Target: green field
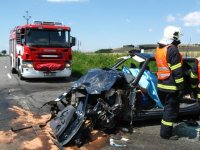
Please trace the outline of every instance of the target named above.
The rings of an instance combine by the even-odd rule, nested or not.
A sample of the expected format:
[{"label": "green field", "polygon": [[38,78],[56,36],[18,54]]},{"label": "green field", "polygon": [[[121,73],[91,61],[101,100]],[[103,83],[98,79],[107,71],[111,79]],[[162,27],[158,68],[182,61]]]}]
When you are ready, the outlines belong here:
[{"label": "green field", "polygon": [[127,55],[127,53],[118,54],[106,53],[86,53],[74,51],[73,53],[72,70],[72,76],[80,76],[86,73],[89,69],[94,68],[106,68],[111,67],[116,61],[117,63],[117,59],[120,57]]},{"label": "green field", "polygon": [[[124,56],[128,55],[128,53],[117,53],[119,54],[113,53],[86,53],[75,51],[73,51],[72,72],[72,76],[79,77],[85,74],[89,69],[94,68],[107,68],[111,67],[114,63],[118,61],[118,58]],[[152,72],[156,72],[157,70],[157,68],[155,62],[151,62],[153,63],[149,63],[149,67]],[[188,52],[187,55],[189,57],[199,57],[200,55],[200,53],[198,52]],[[124,64],[128,67],[129,67],[131,62],[129,61],[128,61]],[[183,52],[182,54],[185,58],[186,55],[187,54]],[[136,62],[136,66],[138,67],[138,65]]]}]

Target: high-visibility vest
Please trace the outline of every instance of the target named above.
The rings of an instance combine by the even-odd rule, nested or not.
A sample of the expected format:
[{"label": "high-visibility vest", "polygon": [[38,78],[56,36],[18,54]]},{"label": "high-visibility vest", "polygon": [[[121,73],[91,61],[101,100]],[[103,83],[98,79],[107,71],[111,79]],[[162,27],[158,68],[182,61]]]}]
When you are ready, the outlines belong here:
[{"label": "high-visibility vest", "polygon": [[198,80],[200,84],[200,61],[198,61]]},{"label": "high-visibility vest", "polygon": [[158,79],[161,80],[167,79],[170,76],[171,72],[171,71],[168,65],[166,57],[167,51],[168,46],[166,46],[162,48],[158,48],[157,46],[156,50],[155,57],[158,69],[157,74]]},{"label": "high-visibility vest", "polygon": [[198,61],[198,89],[197,98],[200,99],[200,61]]},{"label": "high-visibility vest", "polygon": [[[166,46],[162,48],[157,47],[156,50],[155,57],[158,69],[157,74],[158,80],[163,80],[169,78],[171,74],[171,70],[169,66],[170,64],[167,63],[167,50],[170,45]],[[181,61],[182,64],[182,55],[179,53]]]}]

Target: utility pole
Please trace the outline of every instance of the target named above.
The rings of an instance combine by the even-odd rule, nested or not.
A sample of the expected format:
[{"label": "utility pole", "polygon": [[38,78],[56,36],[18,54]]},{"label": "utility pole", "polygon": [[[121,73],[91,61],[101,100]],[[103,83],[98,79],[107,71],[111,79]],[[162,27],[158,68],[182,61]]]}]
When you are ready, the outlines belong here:
[{"label": "utility pole", "polygon": [[31,16],[30,17],[27,10],[26,12],[26,16],[23,16],[23,19],[24,17],[27,23],[28,25],[29,23],[29,18],[30,20]]},{"label": "utility pole", "polygon": [[78,41],[78,52],[79,50],[81,45],[81,41],[79,39]]}]

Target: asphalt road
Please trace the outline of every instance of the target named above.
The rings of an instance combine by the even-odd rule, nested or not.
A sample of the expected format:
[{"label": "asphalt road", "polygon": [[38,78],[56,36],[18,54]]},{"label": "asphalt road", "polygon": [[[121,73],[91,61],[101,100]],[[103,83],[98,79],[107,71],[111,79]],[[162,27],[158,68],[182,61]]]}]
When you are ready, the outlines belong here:
[{"label": "asphalt road", "polygon": [[[19,107],[24,110],[28,110],[28,112],[32,112],[38,116],[42,115],[47,114],[50,112],[48,107],[41,108],[42,105],[46,102],[56,99],[59,95],[63,93],[70,84],[72,84],[74,78],[58,79],[39,79],[23,80],[23,81],[19,79],[17,74],[12,74],[10,70],[10,62],[9,57],[0,57],[0,113],[0,132],[5,130],[5,132],[10,130],[13,123],[19,115],[19,114],[14,112],[9,109],[14,107],[15,106]],[[19,143],[17,148],[16,145],[12,143],[4,145],[4,139],[0,139],[0,150],[5,149],[10,149],[10,150],[14,149],[21,150],[20,143]],[[21,141],[26,140],[27,140],[28,135],[27,135],[21,139]],[[26,120],[24,120],[23,125]]]},{"label": "asphalt road", "polygon": [[[76,79],[70,78],[64,80],[52,79],[37,79],[20,81],[16,74],[11,74],[9,66],[9,57],[0,57],[0,71],[1,69],[0,78],[0,131],[6,131],[10,130],[10,125],[12,120],[20,115],[11,111],[7,108],[11,108],[14,106],[18,106],[29,111],[34,113],[38,115],[48,114],[49,112],[47,108],[41,109],[41,106],[46,102],[54,99],[65,91],[65,89]],[[110,138],[109,138],[97,148],[91,146],[89,149],[99,149],[112,150],[116,149],[139,150],[177,150],[189,150],[187,149],[196,150],[200,150],[200,142],[196,130],[200,126],[196,127],[191,127],[187,126],[184,122],[179,122],[175,128],[175,132],[182,137],[176,141],[172,141],[161,139],[159,135],[160,125],[160,120],[153,120],[155,121],[135,122],[134,125],[134,130],[132,134],[127,133],[123,130],[116,131],[116,134],[119,134],[123,137],[129,139],[128,142],[120,141],[114,141],[116,145],[110,145]],[[13,144],[9,145],[9,143],[4,144],[0,138],[0,149],[4,149],[17,150],[21,148],[19,143],[14,145]],[[24,134],[19,136],[23,141],[23,138],[31,138]],[[123,124],[120,128],[128,128],[128,125]],[[43,149],[48,149],[47,147]]]},{"label": "asphalt road", "polygon": [[[10,66],[9,57],[0,57],[0,68],[1,72],[0,79],[0,90],[2,97],[0,98],[4,99],[8,99],[12,97],[14,99],[10,101],[7,100],[7,105],[8,105],[12,102],[16,104],[20,105],[24,108],[29,109],[32,111],[37,112],[35,111],[40,110],[40,107],[46,102],[54,99],[65,91],[66,88],[73,82],[73,78],[59,79],[53,78],[55,79],[41,79],[19,80],[19,79],[17,74],[11,74],[9,64]],[[2,99],[1,101],[3,103],[4,103]]]}]

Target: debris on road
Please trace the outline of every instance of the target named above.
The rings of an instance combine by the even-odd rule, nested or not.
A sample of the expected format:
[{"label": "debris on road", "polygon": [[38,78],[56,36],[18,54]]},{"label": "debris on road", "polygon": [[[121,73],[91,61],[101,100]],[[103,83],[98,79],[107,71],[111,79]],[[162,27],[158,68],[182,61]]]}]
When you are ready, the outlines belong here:
[{"label": "debris on road", "polygon": [[[116,131],[116,134],[112,134],[110,137],[109,143],[110,141],[110,146],[119,147],[123,147],[127,146],[128,143],[126,143],[130,140],[128,138],[124,136],[124,132],[121,131],[121,130],[117,130],[119,131]],[[122,129],[124,129],[123,127]]]},{"label": "debris on road", "polygon": [[[110,139],[110,144],[111,146],[120,147],[125,147],[127,145],[121,142],[124,142],[120,140],[115,140],[111,138]],[[121,143],[118,143],[119,142]]]},{"label": "debris on road", "polygon": [[[50,119],[50,115],[51,114],[38,116],[33,113],[16,106],[14,106],[8,109],[17,114],[18,114],[18,117],[14,118],[15,119],[10,120],[10,126],[14,128],[11,128],[17,131],[13,132],[12,130],[3,131],[0,131],[1,136],[0,139],[0,145],[2,149],[22,149],[31,150],[38,149],[42,149],[59,150],[58,146],[56,146],[52,140],[52,137],[50,133],[53,133],[48,122],[45,126],[41,126],[39,125],[43,125]],[[91,132],[91,140],[83,146],[80,148],[85,150],[94,149],[100,149],[104,147],[107,142],[108,144],[109,135],[106,134],[100,131],[95,130]],[[71,149],[76,150],[80,149],[77,146],[71,145],[67,147],[63,147],[64,150],[68,150]]]}]

